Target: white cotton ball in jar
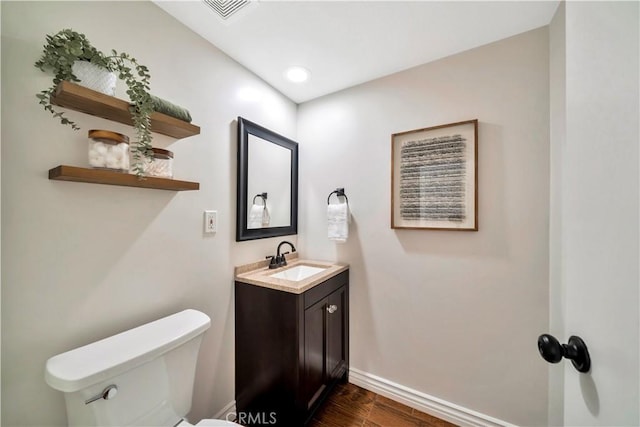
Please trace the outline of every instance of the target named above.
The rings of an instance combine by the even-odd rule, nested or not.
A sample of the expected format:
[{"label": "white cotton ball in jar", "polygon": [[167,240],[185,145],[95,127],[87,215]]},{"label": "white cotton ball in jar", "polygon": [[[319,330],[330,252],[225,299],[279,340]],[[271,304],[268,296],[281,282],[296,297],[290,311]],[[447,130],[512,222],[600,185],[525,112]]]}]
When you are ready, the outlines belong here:
[{"label": "white cotton ball in jar", "polygon": [[100,153],[96,148],[92,146],[89,151],[89,157],[101,158],[104,157],[104,154]]},{"label": "white cotton ball in jar", "polygon": [[94,143],[93,147],[96,151],[98,154],[103,155],[103,156],[107,154],[108,150],[106,145],[103,143],[98,141]]},{"label": "white cotton ball in jar", "polygon": [[116,157],[114,161],[114,168],[119,170],[124,169],[123,163],[123,159],[122,158],[118,158]]},{"label": "white cotton ball in jar", "polygon": [[111,154],[110,152],[110,156],[117,160],[119,162],[121,162],[124,156],[124,153],[118,149],[116,148]]},{"label": "white cotton ball in jar", "polygon": [[113,153],[107,153],[105,157],[105,162],[107,166],[108,167],[113,168],[113,166],[116,162],[117,161]]},{"label": "white cotton ball in jar", "polygon": [[105,159],[103,156],[98,155],[96,156],[90,157],[89,162],[90,160],[90,165],[94,167],[104,167],[106,166]]},{"label": "white cotton ball in jar", "polygon": [[129,160],[124,158],[128,156],[128,144],[129,138],[125,135],[105,130],[95,129],[88,132],[89,140],[89,162],[91,166],[101,168],[106,168],[119,170],[128,167]]},{"label": "white cotton ball in jar", "polygon": [[120,164],[117,160],[112,157],[108,157],[106,161],[106,167],[107,167],[111,169],[118,169]]}]

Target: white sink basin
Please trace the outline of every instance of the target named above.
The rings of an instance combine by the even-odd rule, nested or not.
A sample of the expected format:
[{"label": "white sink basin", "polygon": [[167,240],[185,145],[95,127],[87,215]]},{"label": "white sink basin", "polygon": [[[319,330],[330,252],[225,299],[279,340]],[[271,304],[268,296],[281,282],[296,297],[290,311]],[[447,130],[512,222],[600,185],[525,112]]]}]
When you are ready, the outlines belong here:
[{"label": "white sink basin", "polygon": [[326,270],[326,268],[310,266],[306,265],[299,265],[294,267],[284,270],[280,272],[269,275],[270,277],[274,278],[287,280],[292,281],[300,281],[305,279],[311,276]]}]

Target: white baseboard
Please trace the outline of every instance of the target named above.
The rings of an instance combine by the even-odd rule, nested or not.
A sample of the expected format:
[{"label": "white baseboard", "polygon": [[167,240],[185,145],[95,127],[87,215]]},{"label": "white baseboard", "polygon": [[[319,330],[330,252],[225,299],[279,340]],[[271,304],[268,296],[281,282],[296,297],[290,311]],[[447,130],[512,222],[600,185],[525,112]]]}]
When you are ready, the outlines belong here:
[{"label": "white baseboard", "polygon": [[[409,388],[369,373],[364,372],[354,368],[349,368],[349,382],[423,412],[463,427],[516,427],[515,425],[469,409],[444,400]],[[216,419],[225,419],[231,420],[235,418],[236,404],[235,400],[229,403],[211,418]]]},{"label": "white baseboard", "polygon": [[[236,409],[236,404],[235,400],[233,400],[226,405],[217,413],[211,418],[216,419],[221,419],[231,421],[235,419]],[[233,417],[232,417],[228,414],[233,414]]]},{"label": "white baseboard", "polygon": [[369,373],[364,372],[354,368],[349,369],[349,381],[353,384],[381,395],[433,416],[450,422],[462,427],[516,427],[512,424],[477,412],[452,403],[409,388]]}]

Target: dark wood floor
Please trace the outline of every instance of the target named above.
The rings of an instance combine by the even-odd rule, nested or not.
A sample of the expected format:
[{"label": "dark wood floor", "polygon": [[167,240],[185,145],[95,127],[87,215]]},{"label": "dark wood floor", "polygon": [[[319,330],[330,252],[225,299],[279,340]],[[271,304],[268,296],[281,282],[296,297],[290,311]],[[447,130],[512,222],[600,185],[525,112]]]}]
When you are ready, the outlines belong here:
[{"label": "dark wood floor", "polygon": [[322,407],[318,411],[308,427],[444,427],[454,427],[454,424],[444,421],[369,391],[349,383],[347,384],[338,384]]}]

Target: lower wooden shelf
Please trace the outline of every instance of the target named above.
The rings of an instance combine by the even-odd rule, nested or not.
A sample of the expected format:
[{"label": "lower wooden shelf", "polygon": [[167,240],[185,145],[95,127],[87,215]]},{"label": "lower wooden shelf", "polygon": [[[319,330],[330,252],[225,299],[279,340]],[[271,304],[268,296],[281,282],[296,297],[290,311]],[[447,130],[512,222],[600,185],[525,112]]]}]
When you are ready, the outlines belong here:
[{"label": "lower wooden shelf", "polygon": [[93,169],[62,165],[49,170],[49,179],[55,180],[113,185],[146,188],[176,191],[180,191],[199,190],[199,183],[179,180],[153,177],[149,177],[139,178],[135,175],[115,172],[107,170]]}]

